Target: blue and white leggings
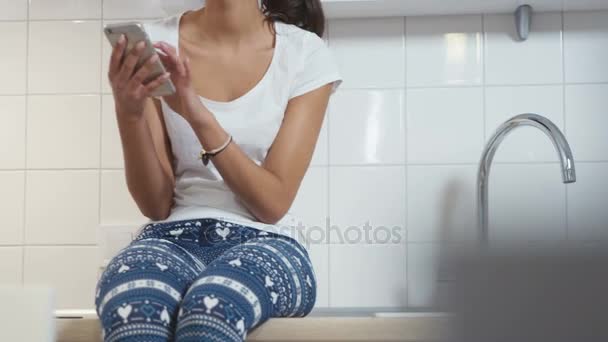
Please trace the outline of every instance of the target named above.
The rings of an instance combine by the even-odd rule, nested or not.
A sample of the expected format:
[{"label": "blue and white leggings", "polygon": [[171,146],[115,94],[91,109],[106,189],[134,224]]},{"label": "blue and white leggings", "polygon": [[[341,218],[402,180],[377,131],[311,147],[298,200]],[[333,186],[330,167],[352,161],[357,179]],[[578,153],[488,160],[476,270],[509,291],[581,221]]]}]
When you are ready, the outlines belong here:
[{"label": "blue and white leggings", "polygon": [[154,342],[161,341],[244,341],[248,331],[272,317],[299,317],[307,315],[313,308],[316,297],[316,282],[314,272],[307,252],[299,243],[288,237],[214,219],[201,219],[148,224],[133,242],[112,259],[98,283],[95,302],[103,329],[104,341]]}]

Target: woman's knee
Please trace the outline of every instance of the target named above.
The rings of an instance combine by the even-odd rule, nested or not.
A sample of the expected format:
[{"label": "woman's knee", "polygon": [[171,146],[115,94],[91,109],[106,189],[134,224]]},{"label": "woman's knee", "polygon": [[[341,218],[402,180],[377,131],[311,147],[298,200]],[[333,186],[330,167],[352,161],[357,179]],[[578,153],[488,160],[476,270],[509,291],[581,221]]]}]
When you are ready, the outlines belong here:
[{"label": "woman's knee", "polygon": [[170,242],[154,239],[136,241],[124,249],[110,261],[98,282],[96,290],[95,301],[99,315],[103,307],[111,298],[122,297],[133,290],[140,290],[152,288],[172,294],[181,296],[188,286],[198,275],[203,270],[196,263],[192,261],[190,256]]},{"label": "woman's knee", "polygon": [[262,302],[269,304],[270,316],[304,316],[311,311],[316,300],[316,280],[312,264],[305,249],[300,245],[292,241],[280,238],[257,238],[230,249],[221,256],[208,267],[204,274],[225,275],[245,284],[248,288],[261,297]]}]

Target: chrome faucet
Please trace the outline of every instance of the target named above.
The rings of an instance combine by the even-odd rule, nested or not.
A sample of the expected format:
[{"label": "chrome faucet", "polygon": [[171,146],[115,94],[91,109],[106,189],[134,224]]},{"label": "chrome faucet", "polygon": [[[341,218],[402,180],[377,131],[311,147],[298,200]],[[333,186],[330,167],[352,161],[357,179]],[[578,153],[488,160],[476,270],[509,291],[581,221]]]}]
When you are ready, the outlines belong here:
[{"label": "chrome faucet", "polygon": [[562,172],[562,177],[565,184],[576,182],[575,166],[571,150],[565,137],[556,125],[545,117],[535,114],[520,114],[510,119],[501,125],[490,139],[487,144],[483,152],[478,171],[477,186],[478,223],[479,235],[482,245],[486,246],[489,240],[488,221],[488,183],[491,165],[496,151],[503,140],[512,130],[520,126],[532,126],[538,128],[549,137],[557,151],[560,159]]}]

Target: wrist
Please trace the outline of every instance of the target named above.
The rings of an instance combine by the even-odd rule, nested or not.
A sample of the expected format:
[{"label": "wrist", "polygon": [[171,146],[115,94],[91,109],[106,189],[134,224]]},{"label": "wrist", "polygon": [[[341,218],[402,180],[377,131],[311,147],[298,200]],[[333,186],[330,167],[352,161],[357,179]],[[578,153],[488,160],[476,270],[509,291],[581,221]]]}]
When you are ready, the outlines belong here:
[{"label": "wrist", "polygon": [[120,125],[126,125],[130,126],[140,124],[145,121],[143,113],[135,114],[134,114],[130,112],[126,112],[120,109],[116,108],[116,115],[117,123]]},{"label": "wrist", "polygon": [[202,103],[196,106],[193,111],[192,109],[186,119],[188,121],[192,128],[197,129],[205,129],[211,126],[215,117],[213,115]]}]

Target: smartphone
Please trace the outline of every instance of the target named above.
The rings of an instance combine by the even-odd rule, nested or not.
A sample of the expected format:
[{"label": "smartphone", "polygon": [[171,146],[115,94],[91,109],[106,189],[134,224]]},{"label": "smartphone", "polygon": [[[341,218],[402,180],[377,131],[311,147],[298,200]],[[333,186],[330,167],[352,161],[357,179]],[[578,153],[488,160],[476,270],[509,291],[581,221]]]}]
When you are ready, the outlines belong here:
[{"label": "smartphone", "polygon": [[[125,55],[140,42],[143,41],[147,44],[141,57],[137,64],[136,70],[157,52],[153,46],[151,41],[142,24],[137,22],[129,22],[127,23],[109,24],[104,26],[104,32],[112,47],[115,47],[121,35],[124,35],[128,43],[125,51]],[[150,95],[155,97],[166,96],[174,94],[176,90],[171,80],[169,78]],[[160,59],[154,64],[153,70],[149,76],[143,83],[147,83],[155,79],[166,72],[165,68]]]}]

